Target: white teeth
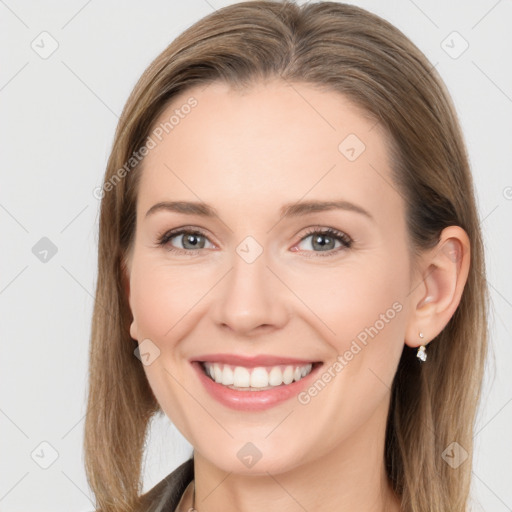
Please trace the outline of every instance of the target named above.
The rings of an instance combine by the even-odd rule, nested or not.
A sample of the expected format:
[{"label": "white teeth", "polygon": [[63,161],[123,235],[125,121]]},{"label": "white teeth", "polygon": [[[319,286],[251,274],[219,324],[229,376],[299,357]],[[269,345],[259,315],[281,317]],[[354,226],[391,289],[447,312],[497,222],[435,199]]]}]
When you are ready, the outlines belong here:
[{"label": "white teeth", "polygon": [[253,387],[260,388],[267,387],[269,383],[269,375],[265,368],[257,367],[252,369],[250,380],[250,386]]},{"label": "white teeth", "polygon": [[282,372],[279,367],[273,367],[270,372],[269,375],[268,382],[269,380],[269,385],[274,386],[278,386],[282,384],[283,380]]},{"label": "white teeth", "polygon": [[[250,387],[250,373],[247,368],[236,366],[233,375],[234,380],[233,385],[236,387]],[[216,366],[218,365],[213,365]]]},{"label": "white teeth", "polygon": [[231,366],[227,364],[217,363],[210,363],[204,362],[203,366],[207,375],[208,375],[216,382],[223,385],[238,388],[256,388],[260,389],[279,386],[283,384],[287,385],[293,382],[302,379],[310,373],[312,369],[312,363],[301,366],[281,365],[270,367],[262,367],[248,368],[240,366]]},{"label": "white teeth", "polygon": [[291,366],[287,366],[284,371],[283,374],[283,381],[285,385],[290,384],[293,380],[293,367]]},{"label": "white teeth", "polygon": [[226,385],[233,385],[234,381],[233,371],[229,365],[224,365],[224,368],[222,374],[222,378],[221,380],[217,380],[217,382],[221,382]]},{"label": "white teeth", "polygon": [[222,369],[218,366],[214,366],[213,368],[214,372],[214,377],[213,375],[214,380],[218,381],[222,379],[222,373],[223,373]]}]

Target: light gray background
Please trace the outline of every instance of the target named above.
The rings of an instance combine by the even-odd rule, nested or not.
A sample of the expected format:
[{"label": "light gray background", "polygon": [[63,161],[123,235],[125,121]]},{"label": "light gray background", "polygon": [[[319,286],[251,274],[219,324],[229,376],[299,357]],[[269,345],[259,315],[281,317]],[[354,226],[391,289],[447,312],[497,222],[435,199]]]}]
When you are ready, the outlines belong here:
[{"label": "light gray background", "polygon": [[[84,0],[43,2],[0,0],[0,93],[1,159],[0,218],[2,230],[0,257],[1,356],[0,361],[0,510],[4,512],[31,511],[87,511],[93,509],[83,467],[82,445],[87,377],[87,355],[96,271],[98,203],[92,192],[101,182],[119,114],[135,82],[150,62],[184,29],[214,9],[235,2],[214,0],[130,2]],[[477,428],[474,477],[475,510],[503,512],[512,510],[512,371],[511,325],[512,309],[511,231],[512,209],[512,65],[512,4],[510,0],[455,1],[399,0],[384,2],[365,0],[353,2],[386,18],[407,34],[436,66],[452,94],[464,129],[475,180],[487,254],[488,277],[493,305],[491,320],[492,351],[497,365],[490,364]],[[187,458],[192,448],[166,419],[154,423],[145,468],[145,489],[149,488]],[[42,237],[48,237],[58,250],[43,263],[31,250]],[[59,44],[51,56],[39,54],[51,50],[52,38]]]}]

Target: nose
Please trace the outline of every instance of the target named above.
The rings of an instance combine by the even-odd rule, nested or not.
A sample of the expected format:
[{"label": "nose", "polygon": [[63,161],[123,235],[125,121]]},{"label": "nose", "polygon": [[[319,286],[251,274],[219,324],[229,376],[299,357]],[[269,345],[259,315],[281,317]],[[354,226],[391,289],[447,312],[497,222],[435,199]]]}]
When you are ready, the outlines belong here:
[{"label": "nose", "polygon": [[213,308],[213,319],[217,325],[239,335],[252,336],[282,328],[288,321],[290,314],[286,290],[282,283],[267,266],[266,255],[264,251],[254,262],[248,263],[235,253],[231,270],[219,284]]}]

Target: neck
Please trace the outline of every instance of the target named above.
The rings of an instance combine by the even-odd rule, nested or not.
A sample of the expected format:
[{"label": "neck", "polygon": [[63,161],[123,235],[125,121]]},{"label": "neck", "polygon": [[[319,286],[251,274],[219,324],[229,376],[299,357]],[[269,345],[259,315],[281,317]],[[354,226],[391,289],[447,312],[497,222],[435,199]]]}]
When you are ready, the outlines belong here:
[{"label": "neck", "polygon": [[198,453],[194,453],[195,480],[186,504],[199,512],[254,512],[264,510],[272,503],[272,509],[278,509],[282,512],[290,512],[300,510],[314,511],[335,510],[339,512],[398,512],[400,508],[399,499],[393,492],[387,477],[384,464],[384,444],[385,422],[368,421],[364,426],[359,427],[354,434],[332,450],[285,472],[272,474],[248,475],[222,471]]}]

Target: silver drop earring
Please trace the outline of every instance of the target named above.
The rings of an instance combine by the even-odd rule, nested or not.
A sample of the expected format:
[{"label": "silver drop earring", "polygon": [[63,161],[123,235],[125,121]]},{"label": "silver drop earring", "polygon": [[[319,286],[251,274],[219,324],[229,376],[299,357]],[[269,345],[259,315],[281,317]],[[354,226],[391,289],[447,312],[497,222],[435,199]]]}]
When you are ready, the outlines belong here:
[{"label": "silver drop earring", "polygon": [[[426,349],[427,348],[423,345],[421,345],[418,349],[417,353],[417,357],[420,361],[421,362],[425,362],[427,358]],[[421,332],[420,331],[419,336],[422,340],[424,337],[423,333]]]}]

